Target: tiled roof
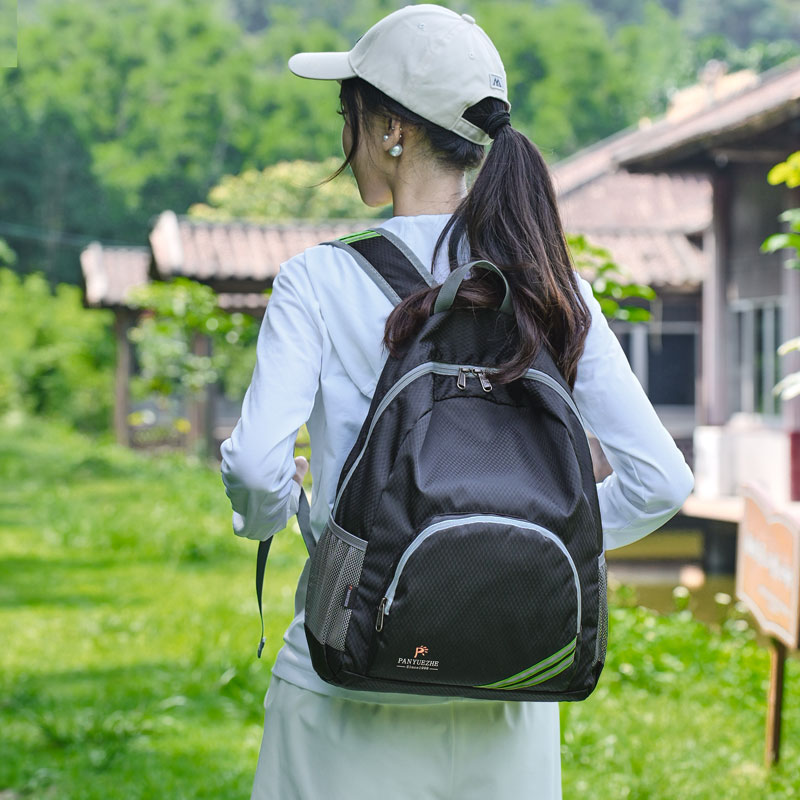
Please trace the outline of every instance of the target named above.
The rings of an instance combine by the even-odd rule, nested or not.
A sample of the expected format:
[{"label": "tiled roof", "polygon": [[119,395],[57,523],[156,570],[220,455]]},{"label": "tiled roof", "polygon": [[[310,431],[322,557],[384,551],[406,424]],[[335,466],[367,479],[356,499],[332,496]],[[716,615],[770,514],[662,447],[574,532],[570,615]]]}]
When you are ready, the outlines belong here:
[{"label": "tiled roof", "polygon": [[[703,283],[707,261],[702,250],[691,242],[683,233],[652,230],[619,229],[608,228],[584,231],[590,243],[610,251],[614,260],[623,271],[623,275],[631,282],[659,286],[666,286],[677,291],[694,291]],[[581,274],[590,280],[594,277],[590,270],[581,268]]]},{"label": "tiled roof", "polygon": [[565,227],[571,231],[584,232],[591,228],[628,228],[693,233],[705,230],[711,222],[711,183],[707,176],[699,173],[631,173],[622,170],[609,172],[571,191],[559,196],[559,206]]},{"label": "tiled roof", "polygon": [[[94,241],[80,253],[80,257],[85,286],[85,304],[92,307],[129,307],[126,301],[126,292],[131,288],[146,285],[150,279],[148,273],[151,257],[150,248],[106,246]],[[259,316],[267,306],[268,296],[262,292],[230,292],[220,291],[218,295],[219,306],[225,310],[255,313]]]},{"label": "tiled roof", "polygon": [[709,225],[712,217],[710,180],[705,175],[692,173],[647,173],[637,174],[615,169],[608,151],[600,158],[603,148],[592,147],[585,155],[575,154],[566,165],[566,181],[559,180],[564,174],[558,164],[551,168],[558,189],[566,183],[571,190],[558,192],[558,204],[564,226],[568,232],[585,234],[590,243],[609,249],[616,263],[625,268],[631,282],[670,287],[679,291],[696,290],[702,283],[708,262],[702,250],[689,240],[688,235],[703,232]]},{"label": "tiled roof", "polygon": [[158,276],[164,279],[179,274],[198,280],[215,282],[251,280],[270,282],[278,272],[280,264],[311,246],[378,224],[380,220],[362,221],[348,220],[316,223],[302,222],[279,224],[259,224],[244,222],[207,222],[177,215],[171,211],[164,211],[158,218],[150,234],[150,241],[154,263]]},{"label": "tiled roof", "polygon": [[699,151],[717,141],[727,141],[738,135],[754,134],[800,116],[800,58],[795,58],[761,74],[752,85],[745,84],[739,91],[710,103],[694,113],[677,121],[666,120],[650,129],[648,136],[629,140],[616,149],[615,160],[620,164],[629,166],[659,157],[663,161],[669,156],[686,156]]},{"label": "tiled roof", "polygon": [[146,284],[148,280],[148,270],[150,259],[150,250],[146,247],[108,247],[94,241],[81,252],[80,259],[85,285],[85,301],[87,305],[108,307],[125,306],[125,295],[129,288]]}]

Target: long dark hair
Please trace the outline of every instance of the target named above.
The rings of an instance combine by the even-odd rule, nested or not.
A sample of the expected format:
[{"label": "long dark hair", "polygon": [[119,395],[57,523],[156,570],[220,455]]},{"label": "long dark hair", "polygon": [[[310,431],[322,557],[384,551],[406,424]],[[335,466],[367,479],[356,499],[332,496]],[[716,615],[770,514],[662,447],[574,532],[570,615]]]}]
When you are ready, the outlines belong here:
[{"label": "long dark hair", "polygon": [[[493,373],[492,381],[507,383],[523,375],[542,345],[548,348],[568,386],[574,387],[578,363],[591,322],[591,313],[580,292],[560,218],[548,167],[537,147],[525,135],[508,125],[500,128],[484,160],[484,148],[417,115],[359,77],[341,81],[340,110],[352,129],[352,148],[332,178],[341,173],[355,156],[367,117],[395,117],[422,130],[433,157],[446,168],[462,171],[481,166],[468,192],[446,224],[435,245],[433,262],[449,237],[447,249],[451,270],[468,260],[486,259],[501,268],[511,288],[517,331],[517,351]],[[400,355],[403,343],[414,334],[431,314],[440,286],[420,290],[397,305],[387,319],[383,340],[392,356]],[[496,307],[502,299],[501,282],[497,276],[479,269],[477,276],[463,283],[454,306]],[[491,114],[508,109],[502,100],[488,97],[464,111],[463,117],[483,130]]]}]

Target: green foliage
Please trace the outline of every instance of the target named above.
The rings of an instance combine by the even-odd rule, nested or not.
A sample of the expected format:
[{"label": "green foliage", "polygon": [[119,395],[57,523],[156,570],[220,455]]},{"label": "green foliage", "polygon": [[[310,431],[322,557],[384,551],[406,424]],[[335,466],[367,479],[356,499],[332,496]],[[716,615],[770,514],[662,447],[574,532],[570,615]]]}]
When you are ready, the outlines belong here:
[{"label": "green foliage", "polygon": [[580,147],[625,127],[632,120],[626,110],[625,66],[615,52],[602,21],[582,4],[572,2],[549,6],[503,2],[475,2],[474,13],[496,45],[505,62],[514,125],[528,134],[550,159],[573,152]]},{"label": "green foliage", "polygon": [[[259,629],[253,586],[255,544],[233,537],[229,505],[217,471],[179,454],[156,457],[86,438],[48,420],[37,426],[25,421],[0,433],[0,642],[0,784],[9,796],[97,800],[155,797],[226,800],[248,796],[263,726],[263,700],[270,669],[292,615],[294,589],[306,554],[295,523],[275,537],[265,589],[266,651],[261,661],[254,658]],[[564,797],[597,800],[609,798],[731,800],[792,798],[800,791],[800,706],[785,704],[783,763],[769,773],[761,766],[769,654],[733,614],[711,630],[685,611],[661,616],[638,606],[617,586],[611,596],[608,657],[597,689],[585,702],[560,704]],[[787,664],[787,692],[800,681],[800,662],[792,657]]]},{"label": "green foliage", "polygon": [[[126,0],[122,2],[39,0],[20,5],[19,67],[0,71],[0,221],[35,228],[22,236],[7,230],[22,272],[43,271],[52,282],[79,282],[78,248],[88,239],[136,243],[145,240],[151,218],[168,207],[180,213],[201,200],[226,176],[261,170],[282,161],[320,161],[340,154],[340,119],[335,115],[338,87],[334,81],[303,81],[290,73],[285,62],[297,50],[348,50],[367,27],[388,12],[405,4],[402,0],[303,0],[290,4],[282,0],[216,0],[211,4],[186,0]],[[544,3],[471,1],[447,4],[474,14],[496,42],[506,64],[515,124],[534,139],[550,162],[664,110],[672,90],[696,81],[696,70],[710,57],[725,58],[733,68],[765,69],[800,51],[798,23],[788,0],[736,0],[733,14],[724,2],[607,0],[550,0]]]},{"label": "green foliage", "polygon": [[17,259],[16,254],[7,243],[2,239],[0,239],[0,267],[5,266],[10,267],[14,265]]},{"label": "green foliage", "polygon": [[[272,83],[273,71],[262,68],[259,42],[245,38],[238,25],[223,19],[213,4],[181,0],[134,0],[110,5],[99,0],[66,4],[51,0],[38,7],[39,20],[20,27],[21,67],[0,73],[0,113],[5,121],[0,136],[0,218],[58,231],[68,230],[110,240],[142,241],[146,235],[151,216],[169,207],[180,211],[203,196],[218,179],[266,156],[264,141],[277,143],[273,110],[286,108],[280,139],[295,148],[306,140],[302,130],[319,130],[313,120],[323,117],[331,135],[336,127],[333,97],[329,115],[310,90],[304,109],[284,95],[276,107]],[[54,278],[78,279],[76,250],[22,241],[20,254],[25,268],[41,268]],[[330,135],[324,154],[329,156],[333,142]]]},{"label": "green foliage", "polygon": [[53,292],[42,274],[32,274],[22,278],[7,268],[1,268],[0,276],[0,414],[24,411],[36,414],[57,416],[81,428],[98,431],[106,429],[110,424],[113,390],[114,339],[111,328],[113,319],[110,311],[85,309],[82,305],[81,292],[77,287],[61,284]]},{"label": "green foliage", "polygon": [[777,164],[770,169],[767,176],[767,181],[772,185],[777,185],[784,184],[791,189],[800,186],[800,151],[796,151],[788,156],[786,160]]},{"label": "green foliage", "polygon": [[[614,797],[666,800],[681,797],[708,799],[794,798],[798,785],[796,744],[790,742],[786,732],[800,725],[800,714],[787,702],[784,706],[784,767],[769,771],[762,764],[766,687],[770,663],[766,649],[756,644],[753,630],[742,620],[732,618],[713,633],[687,610],[660,616],[642,607],[614,608],[610,610],[608,659],[597,689],[585,702],[561,704],[564,796],[591,800]],[[800,676],[800,664],[795,658],[787,663],[787,682],[790,687]]]},{"label": "green foliage", "polygon": [[196,204],[189,208],[189,215],[202,219],[220,221],[243,219],[251,221],[345,219],[371,218],[381,212],[363,205],[356,183],[349,173],[344,173],[332,181],[321,183],[336,170],[340,162],[334,157],[321,162],[298,160],[278,163],[262,170],[248,170],[237,176],[228,175],[210,191],[207,204]]},{"label": "green foliage", "polygon": [[650,310],[634,305],[621,305],[619,301],[628,298],[640,298],[652,301],[657,296],[650,286],[628,282],[624,282],[624,272],[607,249],[591,244],[584,234],[567,234],[567,240],[575,266],[580,271],[587,270],[593,274],[592,283],[593,292],[605,316],[610,319],[618,319],[630,322],[644,322],[651,318]]},{"label": "green foliage", "polygon": [[721,35],[738,47],[745,48],[757,40],[765,42],[800,36],[800,21],[791,0],[683,0],[681,17],[687,34],[694,39],[710,34]]},{"label": "green foliage", "polygon": [[[131,291],[129,298],[132,305],[148,311],[129,334],[135,345],[140,372],[132,382],[132,390],[142,398],[154,393],[165,396],[198,392],[206,386],[221,381],[224,389],[231,397],[241,397],[250,381],[255,358],[255,343],[258,333],[258,322],[250,316],[240,313],[229,313],[219,308],[215,292],[209,287],[187,278],[179,277],[170,282],[154,282]],[[206,355],[196,352],[197,337],[202,337],[210,343],[210,353]]]},{"label": "green foliage", "polygon": [[681,28],[680,21],[654,0],[650,0],[641,6],[641,20],[635,24],[629,21],[619,27],[614,36],[616,47],[623,65],[621,79],[626,96],[625,105],[629,123],[636,123],[640,118],[655,116],[666,109],[672,93],[678,88],[695,82],[697,69],[700,65],[693,58],[693,49]]}]

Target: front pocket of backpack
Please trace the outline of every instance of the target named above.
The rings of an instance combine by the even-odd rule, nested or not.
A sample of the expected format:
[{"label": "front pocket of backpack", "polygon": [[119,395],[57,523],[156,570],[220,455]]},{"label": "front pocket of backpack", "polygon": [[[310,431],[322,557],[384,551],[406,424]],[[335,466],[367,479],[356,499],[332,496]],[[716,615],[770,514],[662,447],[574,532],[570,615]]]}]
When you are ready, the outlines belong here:
[{"label": "front pocket of backpack", "polygon": [[312,557],[305,607],[305,624],[320,644],[327,645],[338,651],[344,651],[347,631],[352,611],[350,603],[360,579],[367,542],[345,531],[331,517],[326,524]]},{"label": "front pocket of backpack", "polygon": [[401,555],[376,616],[376,645],[368,675],[392,680],[511,690],[539,686],[548,691],[563,691],[571,681],[581,621],[581,598],[579,576],[569,551],[555,533],[535,523],[494,515],[477,514],[440,520],[421,531]]}]

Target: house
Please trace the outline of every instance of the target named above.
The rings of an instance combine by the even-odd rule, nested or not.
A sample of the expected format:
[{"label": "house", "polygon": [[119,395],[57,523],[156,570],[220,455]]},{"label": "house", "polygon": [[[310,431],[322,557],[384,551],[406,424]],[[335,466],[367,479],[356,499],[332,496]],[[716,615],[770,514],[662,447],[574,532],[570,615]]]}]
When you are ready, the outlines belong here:
[{"label": "house", "polygon": [[678,93],[668,113],[601,141],[552,167],[566,228],[607,247],[634,279],[654,286],[659,300],[649,306],[655,318],[646,324],[611,323],[662,420],[686,455],[695,475],[695,489],[683,508],[679,524],[696,521],[706,532],[707,566],[732,572],[736,527],[742,514],[741,483],[758,481],[777,502],[800,499],[800,414],[796,401],[783,403],[771,390],[783,374],[800,369],[799,354],[777,357],[778,344],[800,333],[800,271],[785,269],[786,255],[760,253],[761,242],[782,227],[777,216],[785,209],[800,206],[800,190],[769,186],[765,177],[770,168],[800,148],[800,59],[794,59],[757,76],[748,70],[727,75],[725,65],[709,61],[697,85]]},{"label": "house", "polygon": [[[105,307],[114,311],[117,360],[115,383],[114,425],[117,441],[126,444],[137,443],[130,424],[130,377],[136,366],[128,332],[136,323],[141,313],[127,303],[126,292],[147,282],[184,276],[208,285],[218,293],[220,307],[228,311],[245,313],[260,319],[264,314],[268,298],[266,294],[282,263],[309,246],[340,237],[368,226],[369,222],[349,220],[263,224],[244,222],[206,222],[164,211],[156,218],[150,233],[148,247],[111,247],[95,242],[86,247],[80,255],[84,284],[84,302],[87,307]],[[240,403],[228,399],[213,386],[203,396],[181,406],[191,423],[190,439],[204,440],[212,452],[230,433],[239,415]],[[205,353],[209,343],[199,336],[194,345],[198,353]]]},{"label": "house", "polygon": [[648,307],[652,314],[650,322],[633,324],[617,320],[610,321],[638,378],[662,420],[691,465],[693,458],[693,433],[697,420],[697,402],[700,367],[701,295],[707,259],[702,244],[711,219],[711,187],[706,177],[698,174],[633,174],[616,168],[611,158],[617,146],[640,135],[638,129],[619,134],[580,152],[552,168],[563,223],[568,232],[585,234],[591,244],[607,248],[629,282],[651,285],[658,297],[651,303],[639,300],[630,304]]},{"label": "house", "polygon": [[734,511],[739,505],[738,488],[743,481],[759,481],[777,502],[800,499],[799,410],[796,402],[783,402],[770,391],[784,373],[798,369],[797,354],[781,359],[774,352],[781,342],[800,334],[800,271],[785,269],[786,253],[762,254],[759,248],[766,236],[780,230],[779,214],[786,209],[800,206],[800,190],[769,186],[766,179],[769,168],[800,148],[800,60],[795,59],[760,75],[757,80],[687,116],[654,124],[646,136],[626,143],[613,154],[617,168],[638,174],[693,172],[706,177],[711,187],[711,224],[704,237],[707,266],[702,289],[702,344],[697,427],[694,436],[696,499],[737,499],[727,506]]}]

